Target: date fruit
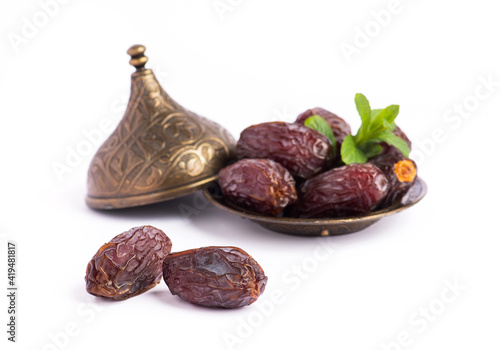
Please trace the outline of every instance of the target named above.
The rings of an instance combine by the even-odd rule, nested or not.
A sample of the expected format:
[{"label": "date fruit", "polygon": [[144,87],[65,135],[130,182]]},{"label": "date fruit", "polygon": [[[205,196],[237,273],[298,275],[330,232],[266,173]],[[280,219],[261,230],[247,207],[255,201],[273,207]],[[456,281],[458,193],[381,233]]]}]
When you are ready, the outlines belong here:
[{"label": "date fruit", "polygon": [[227,308],[236,308],[252,304],[264,291],[267,279],[261,267],[253,258],[240,248],[232,247],[218,247],[212,246],[169,254],[163,264],[163,277],[171,293],[191,303],[208,307]]},{"label": "date fruit", "polygon": [[[382,151],[379,155],[391,155],[403,157],[403,154],[395,147],[388,144],[384,142],[379,143],[382,147]],[[402,130],[397,125],[392,133],[399,137],[406,142],[410,149],[411,151],[411,142],[407,136]]]},{"label": "date fruit", "polygon": [[389,187],[388,192],[383,201],[379,204],[379,208],[384,208],[400,201],[414,183],[417,176],[417,170],[416,163],[412,160],[406,158],[402,155],[392,154],[386,154],[377,156],[369,160],[369,162],[377,166],[382,171],[389,181]]},{"label": "date fruit", "polygon": [[351,134],[351,129],[349,125],[346,121],[335,114],[329,111],[319,107],[314,107],[316,108],[309,109],[302,113],[298,116],[295,122],[296,123],[304,125],[306,119],[314,115],[318,115],[324,119],[330,126],[335,137],[337,144],[337,153],[338,151],[337,159],[340,154],[341,145],[343,141],[347,135]]},{"label": "date fruit", "polygon": [[97,252],[88,264],[86,274],[86,289],[90,294],[116,300],[123,300],[143,293],[152,288],[161,281],[163,260],[170,252],[172,245],[170,240],[163,231],[151,226],[139,226],[131,229],[116,236],[108,243],[103,245]]},{"label": "date fruit", "polygon": [[302,178],[308,178],[330,167],[333,161],[333,149],[330,140],[325,136],[319,132],[303,125],[280,122],[270,122],[251,126],[243,130],[237,143],[237,155],[238,159],[249,158],[266,158],[274,160],[282,165],[294,176]]},{"label": "date fruit", "polygon": [[276,216],[282,212],[287,205],[295,203],[297,196],[295,188],[295,181],[290,173],[280,164],[268,159],[243,159],[222,169],[219,174],[218,183],[225,198],[243,208],[258,212],[267,215]]},{"label": "date fruit", "polygon": [[330,170],[314,177],[304,182],[299,191],[299,200],[293,208],[291,216],[305,218],[332,218],[358,216],[365,214],[376,208],[386,195],[389,187],[388,179],[379,168],[370,163],[360,164],[355,163]]}]

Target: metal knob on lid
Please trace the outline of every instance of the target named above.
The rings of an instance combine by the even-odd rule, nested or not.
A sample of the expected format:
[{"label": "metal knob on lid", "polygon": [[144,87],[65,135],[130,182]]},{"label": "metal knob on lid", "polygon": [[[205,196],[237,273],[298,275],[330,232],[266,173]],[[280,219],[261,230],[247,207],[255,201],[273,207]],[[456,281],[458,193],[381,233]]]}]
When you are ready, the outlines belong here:
[{"label": "metal knob on lid", "polygon": [[127,108],[119,125],[99,149],[92,160],[88,172],[88,193],[85,202],[91,207],[97,209],[114,209],[138,206],[168,200],[194,192],[217,178],[218,172],[235,154],[234,139],[223,127],[186,109],[173,100],[163,89],[158,82],[152,70],[144,68],[148,58],[144,55],[145,47],[141,45],[134,45],[126,52],[131,56],[130,63],[137,70],[132,74],[131,92]]},{"label": "metal knob on lid", "polygon": [[131,56],[131,60],[129,62],[131,65],[135,67],[138,71],[143,69],[148,60],[147,56],[144,55],[145,50],[146,50],[145,46],[141,45],[132,45],[127,51],[127,53]]}]

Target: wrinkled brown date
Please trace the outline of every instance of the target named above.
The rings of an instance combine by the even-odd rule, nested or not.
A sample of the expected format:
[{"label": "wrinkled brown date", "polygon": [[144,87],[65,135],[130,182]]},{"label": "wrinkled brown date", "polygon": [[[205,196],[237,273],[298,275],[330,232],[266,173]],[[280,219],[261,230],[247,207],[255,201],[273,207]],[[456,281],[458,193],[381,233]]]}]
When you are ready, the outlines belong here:
[{"label": "wrinkled brown date", "polygon": [[400,201],[414,183],[417,176],[417,169],[416,164],[413,160],[407,159],[401,154],[386,154],[377,156],[369,160],[369,162],[377,166],[382,171],[389,181],[389,187],[388,192],[383,201],[379,204],[378,208],[384,208]]},{"label": "wrinkled brown date", "polygon": [[381,170],[372,164],[367,163],[365,164],[352,164],[333,169],[308,180],[302,185],[299,191],[299,199],[291,212],[292,216],[307,218],[333,218],[355,216],[366,214],[375,208],[383,199],[387,193],[389,185],[388,180]]},{"label": "wrinkled brown date", "polygon": [[316,108],[309,109],[299,115],[294,123],[304,124],[305,120],[310,117],[314,115],[318,115],[322,117],[330,126],[336,139],[337,147],[337,153],[336,158],[340,158],[340,153],[341,145],[343,141],[347,135],[351,134],[351,129],[349,125],[346,121],[335,114],[329,111],[319,107],[314,107]]},{"label": "wrinkled brown date", "polygon": [[308,178],[326,169],[332,164],[333,158],[333,149],[331,143],[327,137],[317,131],[299,124],[294,124],[282,122],[270,122],[251,126],[243,130],[237,143],[237,155],[238,159],[249,158],[266,158],[274,160],[282,165],[294,176],[302,178]]},{"label": "wrinkled brown date", "polygon": [[86,275],[86,289],[90,294],[117,300],[123,300],[141,294],[152,288],[160,282],[162,274],[162,263],[164,259],[170,252],[172,245],[170,240],[163,231],[151,226],[139,226],[131,229],[115,237],[108,243],[101,247],[88,264]]},{"label": "wrinkled brown date", "polygon": [[264,291],[267,279],[261,267],[253,258],[240,248],[232,247],[204,247],[170,254],[163,262],[163,277],[172,294],[176,295],[189,302],[207,307],[230,308],[236,308],[252,304]]},{"label": "wrinkled brown date", "polygon": [[295,187],[295,182],[291,174],[283,166],[278,163],[268,159],[243,159],[222,169],[219,174],[218,182],[221,189],[222,193],[226,199],[244,208],[249,209],[267,215],[275,216],[281,213],[286,206],[294,203],[297,199]]},{"label": "wrinkled brown date", "polygon": [[[388,144],[384,142],[380,143],[382,147],[382,151],[379,155],[388,155],[403,156],[403,154],[395,147]],[[405,133],[397,126],[396,127],[392,133],[399,137],[406,142],[410,149],[411,151],[411,146],[412,146],[411,142]]]}]

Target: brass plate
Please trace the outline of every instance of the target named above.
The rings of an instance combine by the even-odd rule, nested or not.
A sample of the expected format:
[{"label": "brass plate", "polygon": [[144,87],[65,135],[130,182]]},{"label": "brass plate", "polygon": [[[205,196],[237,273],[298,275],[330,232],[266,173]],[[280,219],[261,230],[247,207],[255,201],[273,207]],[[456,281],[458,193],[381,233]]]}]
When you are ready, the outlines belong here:
[{"label": "brass plate", "polygon": [[204,195],[213,205],[223,210],[255,222],[263,227],[272,231],[293,235],[308,236],[326,236],[339,235],[357,232],[371,225],[384,217],[398,213],[418,203],[427,194],[427,185],[421,178],[417,178],[417,180],[400,202],[384,209],[372,212],[364,216],[356,217],[329,219],[304,219],[284,217],[270,217],[246,210],[226,201],[215,183],[210,187],[204,189]]}]

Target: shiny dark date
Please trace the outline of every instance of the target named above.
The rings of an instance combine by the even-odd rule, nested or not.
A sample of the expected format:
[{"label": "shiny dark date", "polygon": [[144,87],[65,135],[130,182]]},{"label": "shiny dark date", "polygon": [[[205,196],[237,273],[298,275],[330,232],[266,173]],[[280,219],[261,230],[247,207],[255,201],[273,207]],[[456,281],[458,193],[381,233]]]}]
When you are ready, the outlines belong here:
[{"label": "shiny dark date", "polygon": [[290,173],[283,166],[278,163],[268,159],[243,159],[225,168],[220,171],[218,181],[221,191],[227,200],[243,208],[248,209],[266,215],[276,216],[282,212],[286,206],[295,203],[297,196],[295,188],[295,181]]},{"label": "shiny dark date", "polygon": [[151,226],[139,226],[131,229],[115,237],[108,243],[103,245],[97,252],[88,264],[85,278],[87,291],[93,295],[118,300],[123,300],[143,293],[152,288],[161,281],[163,260],[170,252],[172,245],[170,240],[163,231]]},{"label": "shiny dark date", "polygon": [[[384,142],[383,141],[380,145],[382,146],[382,151],[380,155],[386,155],[403,156],[403,154],[395,147],[388,144]],[[407,136],[402,130],[402,129],[397,126],[396,127],[392,133],[399,137],[406,142],[410,149],[411,151],[411,146],[412,146],[411,142]]]},{"label": "shiny dark date", "polygon": [[299,115],[294,123],[303,124],[306,120],[306,119],[314,115],[318,115],[325,119],[325,120],[330,126],[336,139],[337,147],[337,153],[336,158],[340,158],[340,153],[341,145],[343,141],[347,135],[351,134],[351,129],[349,125],[346,121],[335,114],[329,111],[319,107],[314,107],[316,108],[309,109]]},{"label": "shiny dark date", "polygon": [[367,213],[374,209],[383,200],[387,193],[389,186],[388,180],[381,170],[372,164],[352,164],[332,169],[306,181],[300,188],[298,201],[291,211],[292,216],[304,218],[333,218],[359,216]]},{"label": "shiny dark date", "polygon": [[233,247],[217,247],[213,246],[179,252],[168,255],[163,264],[163,277],[171,293],[191,303],[208,307],[225,308],[236,308],[252,304],[263,292],[267,282],[267,278],[259,264],[248,254],[239,248]]},{"label": "shiny dark date", "polygon": [[251,126],[243,130],[237,143],[237,155],[238,159],[249,158],[265,158],[274,160],[284,166],[293,176],[306,179],[330,167],[333,161],[333,149],[330,140],[325,136],[317,131],[299,124],[294,124],[282,122],[270,122]]},{"label": "shiny dark date", "polygon": [[386,154],[377,156],[369,160],[369,162],[377,166],[382,171],[389,181],[389,186],[387,195],[379,205],[378,208],[385,208],[400,201],[414,183],[417,177],[417,170],[416,163],[412,160],[406,158],[401,154]]}]

